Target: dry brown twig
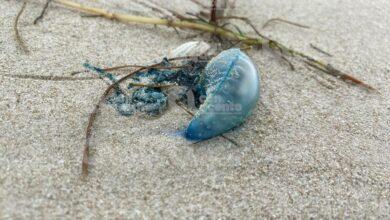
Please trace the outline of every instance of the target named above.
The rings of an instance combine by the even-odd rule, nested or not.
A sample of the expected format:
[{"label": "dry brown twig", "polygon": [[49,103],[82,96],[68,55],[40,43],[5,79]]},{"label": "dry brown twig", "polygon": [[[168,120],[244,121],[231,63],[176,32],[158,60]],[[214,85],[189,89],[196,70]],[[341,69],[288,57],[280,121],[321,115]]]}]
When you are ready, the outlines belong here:
[{"label": "dry brown twig", "polygon": [[18,26],[20,17],[24,11],[26,7],[27,3],[28,2],[24,1],[22,6],[15,19],[13,28],[14,30],[15,37],[16,41],[21,49],[26,53],[29,53],[29,51],[24,41],[20,35]]},{"label": "dry brown twig", "polygon": [[34,75],[24,75],[6,74],[2,74],[1,76],[9,77],[10,78],[29,79],[36,80],[55,81],[69,81],[88,80],[93,80],[100,79],[97,77],[79,77],[61,76],[52,76]]},{"label": "dry brown twig", "polygon": [[47,0],[39,16],[35,19],[33,23],[34,25],[38,23],[37,22],[43,18],[47,10],[49,5],[52,1],[53,0]]},{"label": "dry brown twig", "polygon": [[[103,68],[102,70],[105,71],[110,71],[122,69],[129,68],[140,68],[147,67],[149,66],[139,65],[119,65],[119,66]],[[88,72],[90,70],[77,70],[79,71],[74,71],[69,74],[73,76],[82,73]],[[177,69],[181,68],[186,67],[184,64],[183,66],[165,67],[159,67],[159,69]]]},{"label": "dry brown twig", "polygon": [[[158,18],[139,16],[117,13],[113,13],[103,9],[82,5],[69,0],[53,0],[57,3],[74,10],[88,14],[97,15],[112,20],[114,20],[125,23],[134,23],[160,25],[185,29],[191,29],[210,33],[222,38],[234,41],[239,41],[243,44],[250,46],[256,46],[260,48],[267,47],[271,49],[291,56],[300,58],[306,63],[315,68],[320,70],[325,73],[333,76],[343,81],[371,90],[375,90],[374,88],[353,76],[342,72],[342,71],[334,69],[333,66],[327,63],[313,58],[298,51],[291,49],[276,41],[263,36],[253,37],[221,27],[215,24],[196,21],[180,20],[173,20]],[[295,25],[308,28],[306,26],[290,22],[285,22]],[[286,21],[282,19],[272,19],[275,20]]]},{"label": "dry brown twig", "polygon": [[288,24],[302,28],[309,29],[310,27],[306,25],[301,24],[294,22],[290,21],[280,18],[274,18],[269,20],[263,25],[263,29],[264,28],[268,27],[271,23],[275,22],[279,22]]},{"label": "dry brown twig", "polygon": [[311,43],[310,46],[315,50],[330,57],[332,57],[332,54],[329,53],[318,47]]}]

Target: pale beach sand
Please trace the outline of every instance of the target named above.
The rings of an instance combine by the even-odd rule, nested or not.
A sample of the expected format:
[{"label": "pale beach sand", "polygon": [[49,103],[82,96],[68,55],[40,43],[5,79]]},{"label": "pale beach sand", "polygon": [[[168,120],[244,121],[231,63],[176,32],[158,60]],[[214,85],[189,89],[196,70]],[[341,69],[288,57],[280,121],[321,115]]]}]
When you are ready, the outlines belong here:
[{"label": "pale beach sand", "polygon": [[[361,218],[390,218],[390,1],[386,0],[299,0],[267,0],[237,1],[235,15],[250,17],[259,28],[270,18],[279,17],[309,25],[311,30],[276,23],[260,31],[295,49],[328,61],[336,66],[353,74],[376,88],[380,93],[370,93],[310,69],[293,59],[297,69],[293,71],[277,56],[267,51],[251,51],[247,53],[261,69],[261,102],[245,124],[226,135],[240,143],[239,149],[220,137],[195,145],[169,134],[184,128],[191,118],[181,109],[173,105],[158,119],[150,120],[135,116],[129,118],[118,115],[111,107],[104,105],[94,128],[91,172],[87,183],[80,179],[82,150],[88,117],[107,84],[100,80],[70,81],[60,82],[5,77],[4,74],[62,76],[79,69],[86,60],[96,65],[107,66],[122,64],[145,64],[188,40],[184,38],[186,31],[179,36],[172,29],[139,25],[127,25],[99,18],[87,18],[53,3],[44,19],[35,26],[31,23],[40,12],[44,1],[29,2],[20,22],[20,32],[31,52],[25,55],[17,46],[14,39],[13,22],[22,5],[21,1],[2,0],[0,4],[0,176],[0,219],[15,218],[135,218],[157,219],[186,218],[235,218],[240,219],[264,217],[284,218],[288,217]],[[78,2],[127,13],[143,8],[126,0],[84,1]],[[179,11],[193,10],[195,5],[189,1],[166,1],[158,3]],[[329,57],[311,48],[311,43],[334,55]],[[210,42],[209,36],[198,38]],[[151,16],[156,16],[155,12],[147,12]]]}]

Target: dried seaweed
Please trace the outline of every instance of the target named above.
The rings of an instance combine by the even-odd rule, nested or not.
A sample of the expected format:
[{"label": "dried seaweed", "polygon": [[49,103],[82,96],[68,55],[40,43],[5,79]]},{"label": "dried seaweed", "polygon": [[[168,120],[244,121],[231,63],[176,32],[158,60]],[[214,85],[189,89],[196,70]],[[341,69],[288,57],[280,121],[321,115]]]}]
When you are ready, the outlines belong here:
[{"label": "dried seaweed", "polygon": [[[312,57],[298,51],[292,49],[275,40],[269,38],[261,34],[257,37],[252,37],[246,34],[237,32],[218,25],[217,23],[218,19],[211,19],[214,23],[210,22],[206,23],[204,21],[183,19],[179,18],[175,20],[168,19],[129,15],[125,14],[108,12],[107,10],[87,6],[76,3],[69,0],[55,0],[55,2],[72,9],[88,14],[99,15],[105,18],[126,23],[136,23],[157,25],[161,25],[183,29],[191,29],[210,33],[216,36],[219,40],[225,39],[229,41],[239,42],[244,45],[251,46],[256,46],[259,48],[267,47],[277,52],[302,59],[305,63],[341,80],[370,90],[375,90],[373,87],[351,75],[343,72],[340,70],[334,69],[333,66],[323,61],[312,58]],[[279,21],[305,28],[310,28],[307,26],[277,18],[275,18],[268,22],[275,21]]]}]

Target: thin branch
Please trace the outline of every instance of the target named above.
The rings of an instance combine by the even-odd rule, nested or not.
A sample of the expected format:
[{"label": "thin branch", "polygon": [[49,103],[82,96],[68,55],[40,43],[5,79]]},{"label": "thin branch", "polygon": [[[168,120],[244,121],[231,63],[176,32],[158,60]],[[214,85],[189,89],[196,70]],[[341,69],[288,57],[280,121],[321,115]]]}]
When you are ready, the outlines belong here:
[{"label": "thin branch", "polygon": [[166,88],[178,86],[177,84],[147,84],[141,83],[132,82],[128,83],[128,85],[142,87],[157,88]]},{"label": "thin branch", "polygon": [[193,19],[189,18],[183,19],[184,20],[197,22],[201,22],[207,24],[208,24],[208,21],[207,21],[198,14],[195,14],[190,12],[186,12],[186,14],[192,16],[196,18],[197,19]]},{"label": "thin branch", "polygon": [[332,65],[319,60],[317,60],[307,55],[289,48],[283,45],[276,41],[272,40],[269,42],[269,46],[272,48],[280,50],[282,53],[286,53],[292,56],[296,56],[302,59],[306,64],[324,72],[325,73],[330,75],[345,82],[351,83],[352,85],[356,85],[369,90],[371,91],[376,90],[376,89],[360,80],[355,77],[345,73],[333,67]]},{"label": "thin branch", "polygon": [[[107,71],[111,71],[121,69],[134,67],[132,68],[141,68],[145,66],[137,65],[120,65],[122,66],[118,66],[106,68],[105,68],[101,70]],[[77,70],[79,71],[74,71],[69,74],[73,76],[81,73],[85,73],[89,71],[90,70]]]},{"label": "thin branch", "polygon": [[290,60],[289,60],[284,56],[282,56],[282,60],[284,60],[289,66],[292,71],[295,71],[295,67]]},{"label": "thin branch", "polygon": [[218,17],[218,20],[222,20],[231,19],[241,20],[251,27],[252,29],[259,37],[266,38],[268,38],[263,35],[263,34],[260,33],[252,22],[248,18],[239,16],[221,16],[223,17]]},{"label": "thin branch", "polygon": [[262,45],[266,42],[261,38],[253,38],[241,35],[230,30],[222,28],[212,24],[206,23],[200,23],[183,20],[177,20],[171,21],[166,19],[147,17],[130,15],[119,13],[111,13],[106,10],[87,6],[76,3],[69,0],[54,0],[55,2],[78,11],[90,14],[100,15],[105,18],[119,21],[125,23],[134,23],[147,24],[169,26],[174,26],[179,28],[196,30],[203,31],[216,34],[229,39],[234,40],[238,40],[242,41],[247,44],[253,44]]},{"label": "thin branch", "polygon": [[[104,71],[110,71],[122,69],[129,68],[142,68],[147,67],[149,66],[139,65],[122,65],[118,66],[105,68],[101,69]],[[188,67],[185,65],[181,66],[177,66],[167,67],[161,66],[157,68],[159,69],[177,69],[185,67]],[[74,71],[70,73],[73,76],[81,73],[85,73],[89,71],[87,70],[77,70],[79,71]]]},{"label": "thin branch", "polygon": [[72,81],[89,80],[93,80],[100,79],[97,77],[78,77],[60,76],[53,76],[35,75],[19,75],[5,74],[0,75],[11,78],[28,79],[36,80],[55,81]]},{"label": "thin branch", "polygon": [[196,115],[190,110],[184,106],[182,104],[180,101],[176,100],[175,103],[183,110],[191,116],[192,116]]},{"label": "thin branch", "polygon": [[220,136],[231,143],[237,147],[239,147],[241,146],[237,143],[239,142],[237,142],[231,138],[230,138],[223,134],[220,135]]},{"label": "thin branch", "polygon": [[40,15],[34,20],[33,24],[36,25],[38,21],[42,19],[44,16],[47,10],[50,3],[51,2],[53,1],[51,0],[47,0],[42,10]]},{"label": "thin branch", "polygon": [[[137,16],[118,13],[112,13],[103,9],[86,6],[67,0],[54,0],[55,2],[78,11],[90,14],[100,15],[108,19],[115,20],[125,23],[137,23],[144,24],[161,25],[170,27],[172,26],[185,29],[197,30],[207,32],[217,35],[217,36],[226,38],[233,41],[240,41],[244,44],[252,46],[257,46],[261,48],[266,45],[275,50],[293,56],[298,57],[308,64],[316,66],[321,69],[326,73],[347,82],[347,81],[370,90],[374,90],[373,87],[350,75],[337,70],[332,69],[330,65],[325,62],[312,58],[302,53],[289,48],[278,42],[269,38],[263,37],[258,37],[256,38],[250,37],[210,23],[201,23],[182,20],[174,20],[172,21],[165,19]],[[286,22],[291,24],[300,26],[307,27],[293,22]],[[280,19],[272,19],[275,20],[284,20]]]},{"label": "thin branch", "polygon": [[14,28],[15,37],[16,41],[21,49],[26,53],[29,53],[29,51],[24,41],[20,35],[18,27],[18,25],[20,17],[24,11],[26,7],[27,3],[28,2],[24,1],[22,6],[15,19],[13,28]]},{"label": "thin branch", "polygon": [[310,29],[310,27],[306,25],[301,24],[294,22],[279,18],[275,18],[268,20],[263,26],[263,28],[265,28],[271,24],[271,23],[275,22],[279,22],[288,24],[302,28],[309,29]]},{"label": "thin branch", "polygon": [[354,85],[358,85],[363,87],[369,90],[377,90],[371,86],[352,76],[341,72],[329,64],[325,66],[323,66],[319,64],[311,63],[307,61],[305,61],[308,65],[327,74],[331,75],[337,78],[342,80],[342,81],[350,83]]},{"label": "thin branch", "polygon": [[331,57],[333,56],[329,53],[321,49],[313,44],[310,44],[311,47],[321,53],[327,55],[327,56]]},{"label": "thin branch", "polygon": [[80,17],[87,18],[96,18],[103,17],[101,15],[97,15],[87,14],[81,14]]},{"label": "thin branch", "polygon": [[210,14],[210,18],[209,23],[214,24],[218,23],[217,22],[216,12],[217,10],[217,0],[212,0],[212,2]]}]

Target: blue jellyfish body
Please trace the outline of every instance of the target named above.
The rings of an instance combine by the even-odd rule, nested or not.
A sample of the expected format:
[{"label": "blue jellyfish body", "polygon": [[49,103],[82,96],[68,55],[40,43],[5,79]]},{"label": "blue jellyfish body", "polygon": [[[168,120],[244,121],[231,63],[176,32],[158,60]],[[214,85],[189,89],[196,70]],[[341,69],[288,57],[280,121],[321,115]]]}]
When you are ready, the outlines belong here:
[{"label": "blue jellyfish body", "polygon": [[186,129],[184,134],[187,139],[197,141],[209,139],[224,133],[241,124],[249,116],[256,105],[259,98],[259,81],[257,69],[249,57],[238,49],[230,49],[222,52],[211,60],[206,67],[201,84],[206,90],[206,99]]}]

